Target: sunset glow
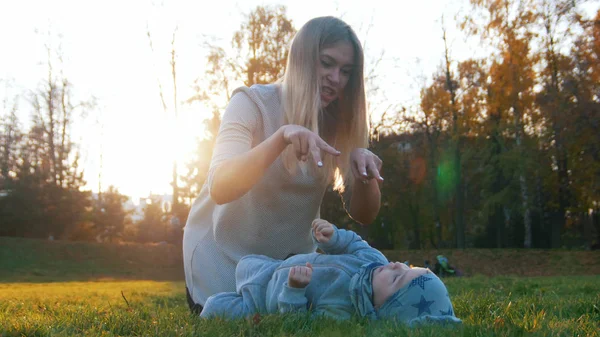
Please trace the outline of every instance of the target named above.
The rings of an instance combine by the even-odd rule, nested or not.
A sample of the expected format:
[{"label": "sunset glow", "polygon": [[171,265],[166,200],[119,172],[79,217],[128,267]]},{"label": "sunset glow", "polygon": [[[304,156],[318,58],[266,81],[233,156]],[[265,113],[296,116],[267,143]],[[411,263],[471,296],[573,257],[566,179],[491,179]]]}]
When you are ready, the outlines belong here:
[{"label": "sunset glow", "polygon": [[[466,1],[431,0],[418,2],[364,1],[221,1],[207,8],[207,2],[173,1],[155,2],[142,0],[122,2],[117,0],[98,2],[29,0],[14,2],[3,2],[0,6],[0,43],[3,51],[0,55],[0,99],[12,99],[17,93],[21,122],[27,126],[32,108],[27,100],[28,93],[36,89],[47,74],[47,55],[45,44],[63,53],[63,66],[53,57],[55,71],[61,69],[72,84],[76,100],[86,100],[94,96],[97,106],[74,125],[74,141],[80,144],[88,189],[98,190],[100,172],[102,189],[114,184],[123,193],[134,197],[147,196],[149,192],[164,193],[171,191],[172,161],[177,159],[181,174],[198,137],[205,135],[203,120],[210,116],[210,110],[201,103],[187,104],[183,102],[193,95],[193,82],[204,75],[206,60],[205,41],[229,48],[232,34],[239,26],[245,13],[258,5],[281,4],[287,6],[287,13],[297,28],[312,17],[326,15],[340,16],[354,27],[365,46],[367,71],[383,51],[384,55],[374,72],[378,74],[376,85],[381,88],[371,102],[372,114],[381,114],[382,105],[378,104],[385,96],[385,106],[417,101],[419,97],[419,82],[430,77],[440,63],[443,49],[440,19],[444,14],[454,59],[459,60],[474,56],[473,42],[466,43],[452,18],[467,6]],[[177,56],[178,122],[174,122],[173,86],[169,63],[172,37],[176,28],[175,48]],[[163,109],[159,93],[159,82],[162,87],[167,109]],[[150,32],[154,51],[149,46],[148,32]],[[240,81],[231,84],[231,88],[241,85]],[[590,12],[598,6],[590,4]]]}]

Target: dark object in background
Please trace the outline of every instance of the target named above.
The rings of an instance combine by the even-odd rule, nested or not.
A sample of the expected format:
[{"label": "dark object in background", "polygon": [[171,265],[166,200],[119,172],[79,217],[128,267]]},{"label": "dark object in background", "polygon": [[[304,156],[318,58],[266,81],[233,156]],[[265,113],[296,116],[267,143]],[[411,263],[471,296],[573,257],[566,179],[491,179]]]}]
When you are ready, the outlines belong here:
[{"label": "dark object in background", "polygon": [[429,260],[425,260],[424,263],[424,268],[427,268],[432,271],[435,269],[430,265],[430,261]]},{"label": "dark object in background", "polygon": [[[432,270],[438,277],[457,276],[462,276],[462,273],[456,268],[451,265],[446,257],[442,255],[439,255],[436,257],[437,261],[433,270]],[[427,266],[429,261],[426,261],[426,266]]]}]

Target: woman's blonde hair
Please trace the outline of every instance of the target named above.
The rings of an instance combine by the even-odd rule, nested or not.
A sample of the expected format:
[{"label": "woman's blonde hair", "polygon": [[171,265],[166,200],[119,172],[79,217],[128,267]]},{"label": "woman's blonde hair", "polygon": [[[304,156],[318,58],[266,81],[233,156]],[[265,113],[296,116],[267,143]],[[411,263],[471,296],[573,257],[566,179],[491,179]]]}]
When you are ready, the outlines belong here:
[{"label": "woman's blonde hair", "polygon": [[[349,161],[350,153],[354,148],[366,148],[368,144],[368,128],[364,82],[363,76],[364,58],[361,44],[352,28],[341,20],[333,17],[320,17],[308,21],[298,32],[293,40],[288,57],[286,71],[282,81],[282,96],[284,111],[284,124],[301,125],[320,135],[325,134],[319,128],[319,120],[322,116],[320,94],[320,82],[317,71],[321,50],[332,46],[339,42],[349,42],[354,48],[354,64],[347,84],[339,98],[325,109],[335,118],[336,128],[327,132],[334,131],[334,138],[324,140],[342,153],[338,158],[327,154],[322,155],[323,169],[322,178],[329,182],[334,177],[336,190],[343,189],[344,179],[351,170]],[[295,172],[298,165],[297,156],[290,145],[282,154],[283,163],[289,172]],[[352,184],[352,178],[347,182]]]}]

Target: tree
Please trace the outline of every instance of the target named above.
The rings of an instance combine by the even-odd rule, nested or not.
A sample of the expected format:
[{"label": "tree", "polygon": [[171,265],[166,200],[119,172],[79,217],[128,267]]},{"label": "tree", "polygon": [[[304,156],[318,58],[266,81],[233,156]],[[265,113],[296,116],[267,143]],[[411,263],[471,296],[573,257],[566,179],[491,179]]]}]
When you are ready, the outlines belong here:
[{"label": "tree", "polygon": [[570,184],[570,176],[568,143],[569,139],[568,133],[572,126],[568,118],[572,105],[568,91],[568,84],[569,74],[572,70],[570,57],[561,53],[560,49],[572,34],[571,28],[561,29],[564,25],[569,26],[575,10],[576,1],[555,0],[551,1],[543,0],[538,8],[539,22],[543,29],[542,40],[541,59],[543,69],[540,74],[543,89],[538,95],[538,104],[548,130],[554,152],[553,157],[558,188],[556,196],[557,206],[553,208],[551,239],[553,249],[561,246],[561,234],[567,220],[566,217],[568,208],[572,205],[572,192]]},{"label": "tree", "polygon": [[231,49],[230,53],[225,47],[212,43],[205,43],[208,50],[207,62],[208,68],[204,74],[196,80],[194,86],[196,93],[187,102],[202,101],[213,110],[222,110],[229,100],[234,85],[242,84],[246,86],[257,84],[273,83],[282,77],[285,72],[288,52],[291,41],[296,32],[292,22],[286,15],[286,6],[258,6],[245,16],[245,21],[240,25],[240,29],[234,33],[231,43]]},{"label": "tree", "polygon": [[222,98],[230,99],[232,84],[242,82],[247,86],[274,82],[284,75],[289,45],[296,31],[291,20],[287,18],[285,6],[258,6],[246,16],[238,31],[234,34],[231,45],[233,49],[232,56],[228,55],[225,48],[212,44],[207,44],[208,50],[207,63],[208,67],[204,75],[196,80],[194,86],[196,93],[186,101],[189,103],[200,102],[212,110],[212,117],[205,120],[206,134],[198,138],[197,149],[188,163],[186,175],[181,177],[183,183],[182,190],[182,195],[190,201],[197,196],[205,181],[208,172],[213,147],[220,123],[220,116],[225,106],[222,102]]},{"label": "tree", "polygon": [[23,136],[19,119],[17,115],[18,108],[17,105],[18,97],[11,98],[6,96],[3,101],[3,110],[0,116],[0,127],[2,131],[0,134],[0,191],[10,190],[15,175],[18,158],[18,146],[22,140]]},{"label": "tree", "polygon": [[382,228],[392,239],[389,248],[396,248],[399,240],[407,243],[409,249],[421,249],[427,241],[433,242],[433,236],[434,226],[431,226],[432,218],[428,208],[423,206],[429,204],[430,199],[426,176],[428,170],[426,162],[426,141],[423,132],[419,130],[414,132],[408,132],[398,135],[390,135],[382,137],[373,148],[385,163],[382,173],[386,180],[382,187],[382,208],[380,217]]},{"label": "tree", "polygon": [[[78,113],[83,114],[94,105],[92,100],[74,102],[71,92],[71,84],[61,72],[57,73],[53,66],[53,50],[47,45],[48,61],[48,70],[47,77],[38,90],[32,91],[29,95],[33,110],[31,128],[12,149],[19,159],[9,173],[12,177],[10,190],[6,197],[0,199],[0,208],[3,231],[9,235],[36,237],[46,237],[50,234],[60,238],[66,229],[75,227],[83,220],[86,210],[90,203],[90,193],[80,189],[84,186],[83,172],[79,167],[79,152],[76,145],[71,139],[70,129],[76,118]],[[13,130],[16,126],[14,120],[9,125]],[[60,53],[58,59],[62,61]]]},{"label": "tree", "polygon": [[[586,238],[588,246],[592,244],[591,232],[585,232],[593,215],[596,200],[600,199],[600,138],[598,131],[600,124],[600,100],[597,94],[600,89],[600,24],[600,10],[594,18],[586,19],[576,13],[571,4],[560,2],[553,7],[546,7],[547,11],[543,17],[546,25],[544,64],[549,65],[541,72],[545,87],[540,93],[540,106],[548,126],[548,137],[553,141],[549,147],[549,155],[553,160],[552,185],[559,194],[551,193],[551,200],[554,204],[552,224],[554,241],[563,229],[571,230],[583,227],[579,234]],[[574,34],[569,30],[565,33],[556,31],[561,23],[582,28],[581,34],[565,41],[564,35]],[[567,54],[563,51],[565,43],[571,44]],[[570,215],[562,215],[563,211],[560,207],[566,207]],[[555,92],[559,97],[552,97]]]},{"label": "tree", "polygon": [[107,191],[99,193],[98,198],[95,203],[93,213],[93,221],[95,229],[102,241],[107,241],[111,242],[122,236],[130,212],[126,211],[123,205],[128,200],[127,196],[120,194],[117,188],[111,185]]},{"label": "tree", "polygon": [[[535,6],[531,0],[471,0],[474,10],[481,10],[486,18],[483,23],[482,37],[491,41],[498,52],[490,71],[492,85],[489,89],[489,114],[495,118],[507,118],[512,117],[513,125],[511,132],[514,136],[517,154],[522,159],[517,162],[519,169],[519,182],[525,230],[524,247],[530,248],[532,243],[530,195],[527,178],[527,148],[524,143],[526,135],[525,130],[526,122],[533,112],[533,93],[535,74],[533,68],[536,61],[535,56],[530,51],[530,42],[533,36],[530,26],[535,20],[535,15],[531,9]],[[479,27],[467,18],[462,24],[462,28],[467,30],[472,34],[478,33]],[[510,210],[505,208],[504,213],[508,215]],[[496,122],[496,126],[501,125]]]},{"label": "tree", "polygon": [[247,87],[256,84],[265,84],[274,82],[284,75],[290,43],[296,31],[291,21],[286,17],[286,6],[281,6],[269,7],[259,6],[246,16],[246,21],[241,24],[240,29],[234,35],[232,43],[237,52],[238,60],[245,60],[237,65],[238,73],[246,75],[244,83]]},{"label": "tree", "polygon": [[445,48],[444,60],[443,64],[433,78],[433,82],[421,90],[421,108],[422,114],[412,119],[414,129],[421,131],[425,137],[429,163],[428,167],[436,236],[438,245],[442,243],[442,225],[441,212],[442,204],[452,198],[454,205],[451,212],[455,229],[456,245],[461,248],[466,248],[466,229],[464,217],[465,212],[464,199],[465,194],[463,173],[464,159],[464,151],[461,144],[469,137],[469,133],[480,111],[481,83],[485,78],[478,62],[471,60],[460,62],[455,66],[451,60],[447,46],[445,31],[443,37]]},{"label": "tree", "polygon": [[451,67],[451,61],[448,48],[446,31],[443,27],[444,55],[444,66],[446,90],[448,90],[450,102],[449,106],[452,118],[453,157],[455,179],[454,183],[455,193],[455,208],[456,244],[458,248],[465,248],[465,235],[464,212],[464,194],[462,181],[461,152],[461,133],[459,123],[459,114],[464,113],[464,111],[459,112],[459,108],[457,100],[457,87]]},{"label": "tree", "polygon": [[434,225],[436,234],[436,242],[434,246],[443,247],[443,230],[444,226],[441,217],[441,203],[439,189],[439,178],[438,169],[440,160],[441,140],[445,122],[449,116],[444,115],[448,111],[447,106],[447,93],[444,88],[444,80],[441,81],[435,80],[430,86],[421,88],[421,99],[419,113],[416,117],[409,117],[408,119],[417,132],[421,130],[425,139],[425,147],[427,155],[427,174],[429,182]]},{"label": "tree", "polygon": [[141,242],[156,242],[165,240],[168,237],[166,220],[162,208],[160,199],[155,197],[148,199],[143,211],[144,215],[142,220],[138,224],[138,240]]},{"label": "tree", "polygon": [[[176,128],[179,119],[178,112],[178,107],[180,103],[178,100],[177,79],[177,61],[176,63],[177,54],[175,46],[176,33],[179,27],[175,27],[172,35],[170,57],[171,55],[170,62],[171,77],[173,85],[173,111],[171,128]],[[180,200],[178,178],[178,167],[177,158],[173,158],[172,171],[172,179],[171,183],[172,189],[172,209],[176,212],[180,212],[184,207],[179,206]],[[157,81],[159,89],[159,94],[164,112],[168,114],[168,108],[165,100],[165,96],[163,90],[163,85],[158,77]],[[153,42],[149,28],[147,28],[147,36],[149,40],[149,45],[152,52],[154,52]],[[178,146],[177,139],[172,139],[174,146]],[[175,131],[173,134],[178,135]]]}]

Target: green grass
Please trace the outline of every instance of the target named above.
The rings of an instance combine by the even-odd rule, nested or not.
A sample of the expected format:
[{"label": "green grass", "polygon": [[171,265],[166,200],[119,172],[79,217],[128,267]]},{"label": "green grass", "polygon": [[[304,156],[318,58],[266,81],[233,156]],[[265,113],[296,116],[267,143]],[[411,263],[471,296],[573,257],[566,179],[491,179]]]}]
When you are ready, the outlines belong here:
[{"label": "green grass", "polygon": [[[0,237],[0,336],[245,336],[459,336],[600,336],[600,253],[583,251],[467,250],[442,251],[469,275],[479,276],[446,280],[457,315],[465,323],[459,328],[429,327],[410,329],[392,322],[368,322],[361,320],[342,322],[321,319],[313,320],[303,316],[287,316],[273,315],[239,321],[203,320],[190,315],[185,298],[181,254],[181,248],[168,245],[110,244],[79,243]],[[408,259],[417,263],[427,257],[435,256],[438,252],[428,251],[386,251],[389,258],[403,261]],[[540,278],[522,276],[546,275]]]},{"label": "green grass", "polygon": [[600,276],[554,277],[532,278],[501,277],[495,278],[477,277],[446,280],[458,315],[465,323],[459,328],[431,327],[409,329],[393,322],[381,322],[369,323],[363,320],[340,322],[322,319],[311,320],[303,316],[289,316],[271,315],[255,319],[231,321],[198,319],[190,314],[185,301],[184,286],[182,282],[132,281],[26,283],[0,283],[0,336],[69,336],[74,335],[99,336],[271,336],[517,336],[597,336],[600,329]]},{"label": "green grass", "polygon": [[104,244],[80,242],[50,241],[39,239],[0,237],[0,282],[42,282],[65,281],[86,281],[102,279],[131,279],[135,280],[146,279],[165,281],[175,281],[183,279],[183,265],[181,257],[181,248],[170,245],[114,244]]}]

